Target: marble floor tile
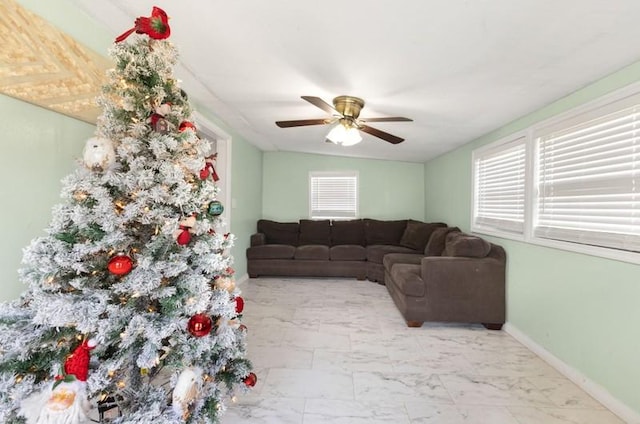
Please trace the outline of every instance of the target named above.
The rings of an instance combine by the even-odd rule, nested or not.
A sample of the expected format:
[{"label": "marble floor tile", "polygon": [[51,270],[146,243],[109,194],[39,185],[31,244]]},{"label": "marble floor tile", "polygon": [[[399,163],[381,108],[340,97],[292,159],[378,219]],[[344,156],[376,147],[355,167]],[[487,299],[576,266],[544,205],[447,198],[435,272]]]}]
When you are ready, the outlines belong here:
[{"label": "marble floor tile", "polygon": [[268,398],[241,398],[227,410],[220,424],[234,424],[241,423],[264,424],[301,424],[304,410],[305,400],[298,398]]},{"label": "marble floor tile", "polygon": [[312,398],[331,399],[339,399],[354,400],[354,387],[352,373],[337,372],[333,371],[272,368],[269,372],[261,392],[263,396],[272,397]]},{"label": "marble floor tile", "polygon": [[468,406],[446,405],[430,404],[423,402],[407,402],[406,407],[412,424],[520,424],[518,420],[511,414],[507,408],[496,406]]},{"label": "marble floor tile", "polygon": [[350,352],[316,349],[313,358],[312,369],[344,372],[363,371],[369,371],[373,372],[381,370],[391,370],[393,366],[389,356],[384,353],[380,353],[366,350],[360,351],[348,351]]},{"label": "marble floor tile", "polygon": [[511,405],[549,407],[555,406],[544,394],[531,383],[524,378],[518,377],[504,377],[469,375],[440,375],[441,380],[456,404],[465,405],[496,405],[507,406]]},{"label": "marble floor tile", "polygon": [[411,336],[410,332],[402,330],[393,332],[382,332],[375,334],[367,332],[355,332],[350,335],[351,347],[355,350],[369,350],[379,352],[421,352],[422,350],[415,338]]},{"label": "marble floor tile", "polygon": [[556,406],[561,407],[583,409],[606,409],[602,405],[581,389],[572,382],[562,377],[558,378],[528,377],[527,380],[544,393]]},{"label": "marble floor tile", "polygon": [[305,407],[303,424],[323,424],[327,423],[334,424],[411,424],[406,409],[403,403],[347,401],[340,400],[308,399]]},{"label": "marble floor tile", "polygon": [[465,373],[473,373],[475,370],[472,364],[466,358],[463,354],[436,350],[424,350],[415,352],[389,349],[389,355],[393,370],[397,372],[426,372],[436,374]]},{"label": "marble floor tile", "polygon": [[260,278],[248,280],[240,285],[245,303],[243,322],[248,328],[248,357],[252,362],[259,381],[249,394],[237,395],[237,401],[229,405],[222,424],[480,424],[623,424],[621,420],[505,332],[487,330],[480,325],[448,323],[426,323],[420,328],[408,328],[383,285],[351,279]]},{"label": "marble floor tile", "polygon": [[248,346],[247,355],[255,368],[290,368],[311,369],[315,351],[301,348],[278,346],[254,346],[250,344]]},{"label": "marble floor tile", "polygon": [[507,350],[498,355],[494,352],[481,352],[475,351],[464,354],[465,358],[472,364],[475,374],[489,376],[526,377],[540,377],[563,378],[560,373],[540,358],[530,352],[525,352],[515,353]]},{"label": "marble floor tile", "polygon": [[401,373],[380,371],[378,372],[353,372],[353,378],[356,400],[369,401],[395,401],[420,400],[437,403],[452,403],[451,398],[437,375],[433,374],[415,373]]},{"label": "marble floor tile", "polygon": [[286,331],[283,338],[282,345],[289,347],[296,347],[306,349],[322,349],[346,351],[351,351],[351,342],[348,335],[340,334],[336,334],[328,332],[312,331],[301,328],[294,328]]},{"label": "marble floor tile", "polygon": [[624,424],[624,422],[612,413],[606,410],[574,409],[550,408],[507,407],[517,420],[519,424]]}]

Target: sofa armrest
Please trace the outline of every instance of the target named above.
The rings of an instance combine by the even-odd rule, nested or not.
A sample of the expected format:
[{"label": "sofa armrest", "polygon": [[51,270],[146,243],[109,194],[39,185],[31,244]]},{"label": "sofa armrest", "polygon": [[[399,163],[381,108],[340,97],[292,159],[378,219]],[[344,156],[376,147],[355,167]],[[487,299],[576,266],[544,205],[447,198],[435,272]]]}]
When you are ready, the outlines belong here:
[{"label": "sofa armrest", "polygon": [[250,247],[258,246],[266,244],[266,237],[264,233],[255,233],[251,235],[250,240]]},{"label": "sofa armrest", "polygon": [[490,318],[482,318],[488,322],[505,322],[505,262],[491,257],[480,258],[458,257],[424,257],[421,261],[421,274],[425,287],[427,301],[436,314],[452,315],[469,314]]}]

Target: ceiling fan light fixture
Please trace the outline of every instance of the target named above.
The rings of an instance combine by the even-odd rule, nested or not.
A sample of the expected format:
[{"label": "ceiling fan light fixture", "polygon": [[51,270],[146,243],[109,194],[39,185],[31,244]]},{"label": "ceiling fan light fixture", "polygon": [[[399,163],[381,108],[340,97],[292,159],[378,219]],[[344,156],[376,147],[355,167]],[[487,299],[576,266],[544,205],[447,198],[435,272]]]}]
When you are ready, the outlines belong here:
[{"label": "ceiling fan light fixture", "polygon": [[362,138],[357,128],[351,126],[347,127],[342,123],[338,123],[328,134],[326,138],[333,143],[344,146],[351,146],[356,144],[362,141]]},{"label": "ceiling fan light fixture", "polygon": [[362,141],[361,131],[393,144],[401,143],[404,139],[370,126],[369,122],[392,122],[413,121],[409,118],[393,116],[366,118],[358,118],[365,103],[362,99],[351,96],[339,96],[333,99],[333,107],[319,97],[309,96],[301,96],[304,100],[330,114],[332,118],[276,121],[276,126],[282,128],[330,124],[338,121],[338,125],[331,129],[326,138],[326,142],[348,146],[354,145]]}]

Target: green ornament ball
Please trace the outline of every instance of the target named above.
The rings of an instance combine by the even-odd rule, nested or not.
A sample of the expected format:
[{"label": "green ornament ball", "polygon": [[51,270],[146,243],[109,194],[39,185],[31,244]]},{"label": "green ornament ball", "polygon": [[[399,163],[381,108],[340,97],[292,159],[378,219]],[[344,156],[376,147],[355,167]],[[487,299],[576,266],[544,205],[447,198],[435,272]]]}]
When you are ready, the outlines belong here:
[{"label": "green ornament ball", "polygon": [[221,202],[217,200],[216,200],[209,203],[207,212],[211,215],[216,216],[218,216],[222,214],[224,210],[224,208]]}]

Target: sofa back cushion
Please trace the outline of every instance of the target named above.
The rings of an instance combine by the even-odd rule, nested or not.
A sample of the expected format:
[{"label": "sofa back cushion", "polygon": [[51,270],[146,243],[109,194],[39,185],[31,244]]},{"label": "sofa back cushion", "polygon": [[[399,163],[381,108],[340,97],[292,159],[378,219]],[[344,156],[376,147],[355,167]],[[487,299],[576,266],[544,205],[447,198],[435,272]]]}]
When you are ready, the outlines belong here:
[{"label": "sofa back cushion", "polygon": [[299,246],[308,245],[321,245],[330,246],[331,242],[331,229],[329,220],[314,220],[302,219],[300,221]]},{"label": "sofa back cushion", "polygon": [[434,229],[424,251],[424,256],[440,256],[444,253],[446,239],[447,235],[451,232],[458,232],[461,230],[457,227],[441,227]]},{"label": "sofa back cushion", "polygon": [[446,227],[446,223],[425,223],[420,221],[410,220],[407,223],[405,230],[399,242],[400,245],[414,250],[423,251],[433,232],[437,228],[442,227]]},{"label": "sofa back cushion", "polygon": [[398,245],[407,225],[407,220],[386,220],[364,219],[365,239],[367,245]]},{"label": "sofa back cushion", "polygon": [[359,219],[354,220],[333,220],[331,226],[331,245],[335,246],[340,245],[358,245],[365,246],[364,229],[364,225],[363,220]]},{"label": "sofa back cushion", "polygon": [[491,249],[491,243],[480,237],[475,236],[459,232],[450,232],[446,238],[444,256],[483,258],[487,256]]},{"label": "sofa back cushion", "polygon": [[258,232],[265,234],[266,244],[286,244],[294,246],[298,246],[299,232],[299,223],[295,222],[289,223],[284,223],[263,219],[258,220],[257,227]]}]

